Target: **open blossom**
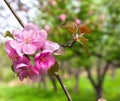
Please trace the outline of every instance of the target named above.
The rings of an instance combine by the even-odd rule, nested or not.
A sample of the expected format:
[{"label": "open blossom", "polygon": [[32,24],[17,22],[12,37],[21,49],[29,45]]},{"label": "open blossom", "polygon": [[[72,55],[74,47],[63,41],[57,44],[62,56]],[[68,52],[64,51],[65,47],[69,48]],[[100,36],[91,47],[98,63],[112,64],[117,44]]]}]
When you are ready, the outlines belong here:
[{"label": "open blossom", "polygon": [[34,24],[29,23],[29,24],[26,25],[22,31],[13,31],[13,36],[15,40],[13,40],[10,42],[10,46],[15,49],[16,49],[17,53],[21,56],[24,54],[33,54],[38,50],[42,48],[46,40],[47,36],[47,34],[45,30],[40,30],[38,26]]},{"label": "open blossom", "polygon": [[48,51],[44,51],[40,53],[38,53],[35,57],[35,64],[37,68],[41,68],[43,70],[47,70],[51,68],[54,64],[55,62],[55,58],[50,54],[52,53]]},{"label": "open blossom", "polygon": [[20,58],[13,66],[13,69],[14,71],[18,76],[21,81],[25,78],[28,77],[33,81],[39,81],[40,79],[39,71],[38,68],[34,67],[30,64],[30,61],[25,57]]},{"label": "open blossom", "polygon": [[55,63],[55,58],[51,55],[53,54],[60,49],[59,43],[58,45],[57,43],[47,40],[47,32],[45,30],[41,30],[37,25],[30,23],[28,23],[24,28],[22,31],[13,31],[13,40],[10,40],[5,43],[5,48],[8,55],[11,60],[12,60],[13,64],[12,68],[13,72],[15,72],[21,81],[28,77],[33,81],[39,81],[41,77],[41,75],[45,74]]}]

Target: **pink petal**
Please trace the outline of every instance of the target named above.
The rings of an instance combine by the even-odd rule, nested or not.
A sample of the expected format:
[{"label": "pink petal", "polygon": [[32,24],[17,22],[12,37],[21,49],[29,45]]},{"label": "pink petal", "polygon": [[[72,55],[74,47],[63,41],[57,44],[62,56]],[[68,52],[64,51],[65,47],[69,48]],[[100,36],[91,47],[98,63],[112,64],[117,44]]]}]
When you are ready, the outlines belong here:
[{"label": "pink petal", "polygon": [[48,40],[45,42],[44,48],[42,49],[47,50],[51,50],[53,52],[59,49],[60,48],[59,44],[56,43]]},{"label": "pink petal", "polygon": [[10,45],[10,41],[7,41],[5,44],[5,49],[8,55],[12,52],[12,49]]},{"label": "pink petal", "polygon": [[14,49],[15,49],[17,53],[21,58],[23,55],[22,51],[21,53],[21,48],[23,44],[24,43],[18,43],[17,41],[13,40],[10,42],[10,46]]},{"label": "pink petal", "polygon": [[33,23],[27,23],[29,24],[25,25],[24,30],[27,31],[31,30],[35,31],[39,30],[40,32],[40,30],[39,26]]},{"label": "pink petal", "polygon": [[19,64],[18,64],[14,67],[16,68],[27,67],[27,64],[21,63]]},{"label": "pink petal", "polygon": [[27,77],[27,72],[23,72],[25,71],[22,72],[18,75],[20,80],[23,81],[23,79]]},{"label": "pink petal", "polygon": [[44,61],[42,61],[40,62],[40,66],[43,70],[47,70],[51,68],[53,66],[55,62],[55,58],[52,56],[47,56],[45,63]]},{"label": "pink petal", "polygon": [[32,39],[33,35],[34,37],[34,32],[32,30],[26,31],[26,30],[22,32],[23,39],[25,40],[27,38]]},{"label": "pink petal", "polygon": [[31,44],[35,46],[36,46],[37,49],[39,49],[43,48],[44,44],[44,41],[42,39],[36,42],[32,42]]},{"label": "pink petal", "polygon": [[45,30],[41,30],[40,32],[40,36],[44,39],[46,40],[47,38],[47,32]]},{"label": "pink petal", "polygon": [[12,31],[14,39],[18,40],[16,41],[21,41],[22,37],[22,32],[18,30],[13,30],[13,33]]},{"label": "pink petal", "polygon": [[35,53],[37,49],[36,46],[35,46],[31,44],[24,44],[22,47],[22,49],[23,53],[28,54],[34,54]]},{"label": "pink petal", "polygon": [[40,69],[36,68],[37,67],[32,67],[31,69],[34,73],[38,75],[40,73]]}]

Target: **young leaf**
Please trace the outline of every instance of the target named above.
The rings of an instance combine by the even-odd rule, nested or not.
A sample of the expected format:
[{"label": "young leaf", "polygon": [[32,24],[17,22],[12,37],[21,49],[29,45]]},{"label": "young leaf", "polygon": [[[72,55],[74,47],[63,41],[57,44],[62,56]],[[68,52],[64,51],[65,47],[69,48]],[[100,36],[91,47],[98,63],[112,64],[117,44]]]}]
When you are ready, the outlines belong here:
[{"label": "young leaf", "polygon": [[80,36],[80,40],[84,43],[85,43],[89,40],[88,39],[82,36]]},{"label": "young leaf", "polygon": [[56,62],[48,71],[49,74],[52,75],[56,75],[57,74],[59,69],[59,65],[57,61]]},{"label": "young leaf", "polygon": [[84,25],[80,25],[79,28],[80,32],[84,34],[87,34],[91,32],[92,31],[88,28],[87,24],[82,24]]},{"label": "young leaf", "polygon": [[67,23],[63,25],[63,27],[73,34],[74,34],[78,31],[78,27],[76,23],[72,22],[67,22]]},{"label": "young leaf", "polygon": [[13,38],[13,35],[9,32],[11,31],[7,31],[4,33],[3,34],[4,37],[8,37]]}]

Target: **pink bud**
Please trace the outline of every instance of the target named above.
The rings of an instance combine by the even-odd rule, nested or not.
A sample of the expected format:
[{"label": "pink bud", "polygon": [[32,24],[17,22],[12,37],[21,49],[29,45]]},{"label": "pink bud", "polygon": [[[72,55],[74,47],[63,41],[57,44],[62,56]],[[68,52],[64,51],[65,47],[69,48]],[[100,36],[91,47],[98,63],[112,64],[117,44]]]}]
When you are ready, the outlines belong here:
[{"label": "pink bud", "polygon": [[53,6],[57,6],[55,5],[57,4],[55,0],[50,0],[50,4]]},{"label": "pink bud", "polygon": [[79,25],[81,24],[81,20],[80,19],[76,19],[75,22],[78,26]]},{"label": "pink bud", "polygon": [[59,18],[61,21],[65,21],[67,17],[66,14],[61,14],[59,17]]},{"label": "pink bud", "polygon": [[47,32],[48,31],[50,30],[50,26],[49,25],[45,25],[44,28]]}]

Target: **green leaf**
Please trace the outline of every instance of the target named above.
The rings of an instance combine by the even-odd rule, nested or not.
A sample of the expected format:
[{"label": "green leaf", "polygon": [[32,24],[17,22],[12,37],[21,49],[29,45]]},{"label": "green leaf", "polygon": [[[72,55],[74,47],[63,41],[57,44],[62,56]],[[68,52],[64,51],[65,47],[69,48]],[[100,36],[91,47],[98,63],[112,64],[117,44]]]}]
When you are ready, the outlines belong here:
[{"label": "green leaf", "polygon": [[48,72],[50,75],[54,75],[58,74],[59,66],[58,62],[56,60],[56,62],[48,71]]},{"label": "green leaf", "polygon": [[13,36],[10,31],[5,31],[7,32],[3,33],[4,38],[5,37],[9,37],[14,39]]}]

